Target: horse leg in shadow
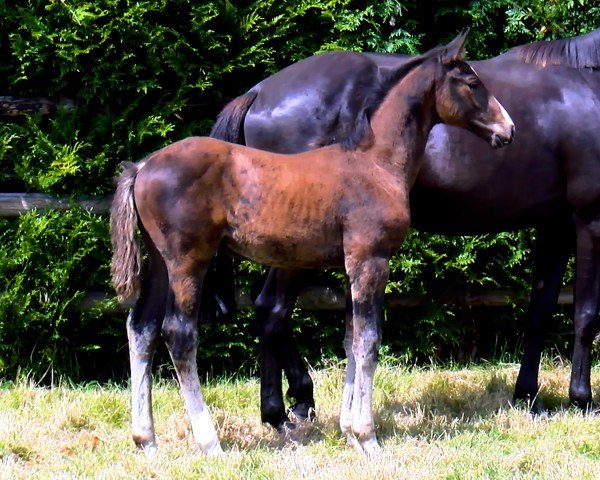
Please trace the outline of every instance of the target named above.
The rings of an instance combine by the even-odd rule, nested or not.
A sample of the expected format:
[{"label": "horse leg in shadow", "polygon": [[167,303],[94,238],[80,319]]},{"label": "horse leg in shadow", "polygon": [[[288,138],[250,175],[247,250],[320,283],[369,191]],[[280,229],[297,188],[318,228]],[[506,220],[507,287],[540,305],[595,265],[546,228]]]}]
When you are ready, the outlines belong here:
[{"label": "horse leg in shadow", "polygon": [[288,428],[292,426],[286,413],[282,391],[282,369],[285,373],[289,384],[287,396],[294,399],[296,403],[289,408],[297,419],[303,420],[311,418],[314,408],[313,383],[292,336],[289,323],[298,294],[303,284],[301,270],[286,270],[271,268],[262,290],[255,302],[256,315],[260,326],[260,367],[261,389],[261,420],[280,430],[283,426]]},{"label": "horse leg in shadow", "polygon": [[545,230],[539,229],[537,233],[536,245],[534,251],[534,268],[530,301],[526,317],[523,355],[519,372],[516,382],[513,399],[515,403],[526,402],[533,415],[548,415],[538,397],[540,360],[543,349],[544,332],[555,311],[564,273],[572,248],[573,241],[572,234],[572,226],[566,224],[564,229]]},{"label": "horse leg in shadow", "polygon": [[203,285],[199,317],[201,322],[208,322],[217,321],[226,323],[235,321],[237,311],[237,307],[235,293],[235,270],[233,258],[229,255],[224,247],[220,246],[207,271]]},{"label": "horse leg in shadow", "polygon": [[575,335],[569,398],[571,403],[585,410],[593,409],[591,387],[591,353],[593,341],[599,329],[598,319],[600,296],[600,213],[591,218],[584,219],[576,215],[576,224],[577,242],[575,266],[575,306],[574,319]]}]

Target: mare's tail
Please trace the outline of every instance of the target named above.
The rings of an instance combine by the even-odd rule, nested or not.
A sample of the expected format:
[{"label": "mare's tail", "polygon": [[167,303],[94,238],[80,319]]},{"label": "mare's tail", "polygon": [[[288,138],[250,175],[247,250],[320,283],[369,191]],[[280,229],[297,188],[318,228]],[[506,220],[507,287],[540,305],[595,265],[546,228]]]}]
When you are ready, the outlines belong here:
[{"label": "mare's tail", "polygon": [[246,115],[250,107],[258,94],[258,89],[253,89],[239,96],[227,104],[219,114],[210,134],[211,137],[234,143],[244,144],[243,129],[243,123]]},{"label": "mare's tail", "polygon": [[[202,298],[200,305],[200,318],[206,321],[214,319],[229,321],[234,321],[237,309],[237,304],[235,294],[235,280],[234,263],[221,246],[210,266],[203,283]],[[244,144],[243,125],[245,117],[248,111],[258,94],[258,89],[252,89],[228,103],[219,114],[210,134],[211,137],[238,144]]]},{"label": "mare's tail", "polygon": [[133,300],[139,295],[141,284],[142,257],[139,242],[136,236],[136,228],[138,224],[138,218],[133,195],[133,191],[137,174],[143,163],[134,164],[128,163],[118,179],[116,191],[112,203],[110,213],[110,232],[113,251],[111,268],[112,282],[119,301],[123,302]]}]

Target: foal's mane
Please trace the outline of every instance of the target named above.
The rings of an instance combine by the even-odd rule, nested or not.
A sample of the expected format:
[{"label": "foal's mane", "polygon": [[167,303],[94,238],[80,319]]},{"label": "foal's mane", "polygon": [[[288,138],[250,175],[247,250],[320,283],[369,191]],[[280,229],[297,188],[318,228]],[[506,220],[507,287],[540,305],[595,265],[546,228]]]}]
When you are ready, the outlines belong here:
[{"label": "foal's mane", "polygon": [[600,29],[597,29],[587,34],[566,39],[562,39],[549,41],[539,41],[511,48],[507,53],[509,55],[517,55],[520,60],[526,63],[544,67],[549,66],[565,66],[579,69],[586,68],[600,68]]},{"label": "foal's mane", "polygon": [[390,90],[412,70],[423,63],[427,60],[440,56],[449,47],[445,45],[430,50],[422,55],[411,58],[405,63],[397,68],[378,75],[375,85],[366,87],[367,93],[364,99],[363,104],[356,118],[351,130],[345,138],[341,140],[341,145],[344,150],[356,150],[367,137],[372,134],[370,124],[371,116],[379,107]]}]

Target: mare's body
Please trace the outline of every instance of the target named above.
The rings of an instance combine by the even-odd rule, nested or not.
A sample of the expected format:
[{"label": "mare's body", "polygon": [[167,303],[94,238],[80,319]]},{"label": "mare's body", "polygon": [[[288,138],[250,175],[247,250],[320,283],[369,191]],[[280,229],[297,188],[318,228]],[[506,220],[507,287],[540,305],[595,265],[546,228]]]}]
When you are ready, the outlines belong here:
[{"label": "mare's body", "polygon": [[[134,441],[144,449],[155,449],[155,437],[151,407],[151,360],[160,332],[165,340],[175,367],[196,441],[205,453],[220,453],[221,447],[200,389],[196,360],[199,306],[203,279],[220,243],[244,257],[273,266],[288,268],[343,267],[349,279],[352,307],[348,314],[345,341],[348,364],[340,418],[340,428],[352,445],[370,455],[379,450],[372,411],[372,388],[380,337],[380,315],[391,255],[401,244],[409,228],[408,192],[417,174],[430,129],[441,121],[468,128],[498,147],[512,140],[514,125],[498,101],[490,95],[473,71],[462,59],[464,34],[451,43],[415,58],[380,79],[380,92],[366,105],[368,114],[344,147],[338,144],[295,155],[284,156],[206,137],[191,137],[167,146],[126,169],[120,177],[111,210],[111,238],[113,245],[113,282],[119,298],[138,296],[127,323],[132,373],[132,420]],[[149,256],[143,280],[139,270],[141,251],[134,231],[139,225]]]},{"label": "mare's body", "polygon": [[[446,125],[437,125],[431,133],[422,167],[411,192],[412,227],[430,232],[464,235],[530,228],[537,229],[533,286],[527,315],[524,354],[515,389],[515,399],[530,400],[534,412],[544,411],[537,400],[538,374],[544,331],[555,308],[568,258],[576,248],[575,340],[569,400],[584,408],[592,402],[590,379],[592,341],[597,331],[600,300],[600,116],[600,57],[600,29],[583,37],[524,45],[489,60],[469,62],[510,113],[519,131],[511,149],[492,150],[469,132]],[[411,57],[340,52],[309,57],[270,77],[230,103],[220,115],[211,135],[277,152],[299,152],[334,142],[352,128],[374,81],[381,73],[406,61]],[[292,410],[303,418],[314,404],[311,379],[296,348],[287,324],[301,282],[293,272],[271,271],[256,306],[261,328],[261,413],[263,420],[278,427],[287,420],[281,389],[281,369],[285,370],[290,386],[289,395],[297,400]]]}]

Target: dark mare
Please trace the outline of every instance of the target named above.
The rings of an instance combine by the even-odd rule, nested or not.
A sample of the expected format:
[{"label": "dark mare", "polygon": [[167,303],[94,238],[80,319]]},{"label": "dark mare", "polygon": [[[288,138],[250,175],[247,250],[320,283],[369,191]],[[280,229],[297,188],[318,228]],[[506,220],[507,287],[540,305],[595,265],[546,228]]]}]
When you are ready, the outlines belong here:
[{"label": "dark mare", "polygon": [[[571,39],[526,44],[488,60],[468,62],[510,113],[520,131],[512,148],[492,151],[481,140],[463,130],[443,125],[434,127],[427,146],[424,162],[411,193],[412,226],[423,231],[454,235],[467,235],[530,228],[536,228],[532,290],[526,319],[523,357],[513,399],[529,401],[534,414],[545,411],[537,400],[539,367],[544,332],[554,311],[568,259],[576,248],[575,313],[575,338],[569,398],[573,404],[588,409],[592,401],[590,378],[592,342],[597,331],[600,288],[600,80],[600,29],[589,34]],[[407,56],[337,52],[307,58],[271,76],[228,104],[221,113],[210,136],[277,152],[301,152],[345,138],[368,114],[365,104],[381,75],[411,59]],[[285,371],[290,384],[288,395],[297,401],[291,411],[303,418],[314,405],[312,382],[292,338],[288,322],[301,282],[293,271],[272,270],[255,306],[261,326],[261,419],[277,427],[287,421],[281,387],[281,369]],[[227,292],[218,280],[232,272],[222,254],[216,278],[206,280],[218,290]]]},{"label": "dark mare", "polygon": [[[408,61],[378,78],[378,88],[367,102],[368,118],[345,142],[298,154],[282,155],[205,137],[192,137],[176,142],[127,167],[120,176],[111,211],[111,238],[113,246],[113,282],[119,298],[138,297],[127,322],[131,367],[133,439],[145,450],[155,450],[155,436],[151,407],[151,361],[160,333],[164,338],[175,367],[196,442],[206,454],[221,452],[220,441],[201,393],[196,362],[199,305],[203,279],[220,243],[239,255],[278,268],[344,267],[350,287],[351,307],[347,314],[345,345],[348,363],[340,417],[341,430],[354,447],[370,455],[379,450],[372,412],[372,389],[380,337],[380,315],[391,255],[399,248],[409,228],[409,188],[415,180],[430,130],[440,121],[469,129],[497,148],[511,141],[515,127],[505,111],[462,58],[466,33],[460,35],[451,43]],[[141,273],[141,250],[135,233],[138,226],[149,255],[145,273]]]}]

